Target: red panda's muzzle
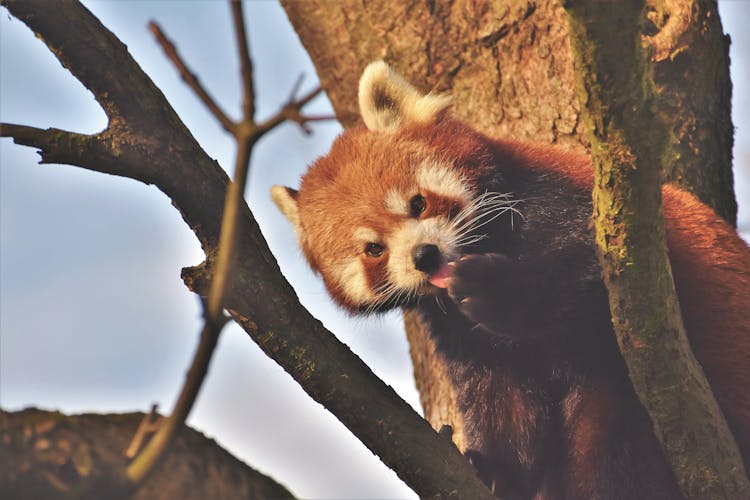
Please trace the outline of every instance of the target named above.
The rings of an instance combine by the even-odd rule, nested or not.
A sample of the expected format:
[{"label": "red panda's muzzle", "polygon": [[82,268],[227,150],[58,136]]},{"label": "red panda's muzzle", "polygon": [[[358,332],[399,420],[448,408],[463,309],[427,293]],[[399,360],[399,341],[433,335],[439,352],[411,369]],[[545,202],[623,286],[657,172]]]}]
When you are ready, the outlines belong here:
[{"label": "red panda's muzzle", "polygon": [[412,252],[412,258],[416,269],[423,272],[427,273],[428,275],[433,273],[443,264],[443,258],[437,245],[431,244],[420,244],[415,246]]},{"label": "red panda's muzzle", "polygon": [[441,253],[437,245],[431,244],[420,244],[413,249],[412,256],[413,262],[416,269],[425,273],[428,275],[428,281],[433,285],[439,288],[446,288],[451,268]]}]

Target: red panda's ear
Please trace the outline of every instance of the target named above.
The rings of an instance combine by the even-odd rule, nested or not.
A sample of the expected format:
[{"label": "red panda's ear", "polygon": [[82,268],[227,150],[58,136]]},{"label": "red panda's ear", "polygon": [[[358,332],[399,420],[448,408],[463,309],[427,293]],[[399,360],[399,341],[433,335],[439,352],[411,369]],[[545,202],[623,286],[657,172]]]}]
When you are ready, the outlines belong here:
[{"label": "red panda's ear", "polygon": [[392,132],[411,124],[420,124],[429,123],[436,120],[450,103],[451,99],[450,95],[429,93],[424,95],[381,60],[368,64],[360,79],[358,96],[361,115],[366,125],[370,130],[383,132]]},{"label": "red panda's ear", "polygon": [[301,228],[300,225],[297,198],[298,191],[281,185],[274,185],[271,189],[271,198],[279,209],[293,225],[299,234]]}]

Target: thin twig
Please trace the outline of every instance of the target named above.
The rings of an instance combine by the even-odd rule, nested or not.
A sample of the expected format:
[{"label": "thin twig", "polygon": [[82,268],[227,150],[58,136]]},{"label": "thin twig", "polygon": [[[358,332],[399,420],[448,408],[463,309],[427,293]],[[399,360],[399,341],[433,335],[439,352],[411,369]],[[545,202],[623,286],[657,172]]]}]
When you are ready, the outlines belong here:
[{"label": "thin twig", "polygon": [[136,488],[147,477],[167,449],[177,431],[186,419],[194,403],[205,376],[222,327],[226,322],[226,318],[219,321],[212,321],[207,317],[201,333],[199,345],[172,413],[162,421],[158,430],[143,450],[126,469],[126,475]]},{"label": "thin twig", "polygon": [[[284,280],[244,202],[242,223],[244,259],[236,265],[239,287],[232,293],[234,316],[253,340],[291,375],[309,395],[336,415],[359,439],[423,497],[454,496],[490,499],[490,494],[452,443],[436,437],[428,424],[388,387],[355,355],[300,305],[289,284]],[[156,185],[168,196],[212,256],[215,252],[219,218],[215,210],[227,190],[226,175],[200,147],[160,92],[119,41],[88,11],[75,0],[62,1],[66,7],[50,11],[47,0],[0,0],[8,10],[35,31],[72,73],[103,103],[110,121],[117,117],[127,125],[111,133],[105,131],[93,138],[91,147],[65,163],[103,172],[101,158],[117,167],[117,174]],[[154,128],[167,131],[170,144],[183,144],[180,148],[168,150],[150,134]],[[118,473],[105,480],[119,481]],[[89,51],[92,46],[98,47],[95,55]],[[92,63],[101,70],[91,72]]]},{"label": "thin twig", "polygon": [[150,29],[180,72],[184,79],[236,140],[238,148],[235,160],[235,178],[228,186],[222,218],[216,265],[208,298],[204,303],[205,324],[202,330],[198,347],[180,394],[171,414],[165,420],[150,442],[128,467],[125,473],[135,485],[139,485],[152,470],[166,450],[178,429],[184,422],[192,408],[206,374],[221,331],[227,319],[223,314],[223,302],[230,284],[236,251],[238,217],[248,176],[252,148],[259,138],[285,120],[295,121],[309,133],[305,126],[305,121],[300,109],[321,92],[320,88],[314,89],[299,100],[286,103],[271,120],[259,125],[254,122],[253,115],[255,94],[252,82],[252,64],[247,47],[247,40],[240,1],[230,0],[239,44],[244,88],[243,117],[240,122],[232,122],[218,107],[178,56],[175,46],[163,34],[155,22],[149,24]]},{"label": "thin twig", "polygon": [[238,145],[238,150],[235,161],[235,178],[229,186],[225,203],[225,208],[223,216],[218,251],[218,258],[216,271],[209,294],[207,305],[207,321],[216,322],[222,313],[222,303],[228,287],[231,274],[231,269],[234,263],[237,220],[237,216],[243,196],[248,174],[251,153],[253,145],[250,141],[240,141]]},{"label": "thin twig", "polygon": [[204,304],[205,323],[200,336],[199,344],[177,401],[172,412],[143,451],[127,468],[126,475],[137,486],[152,470],[167,449],[178,429],[187,419],[207,373],[211,358],[217,344],[219,335],[228,318],[223,315],[223,303],[228,287],[236,251],[235,246],[237,235],[238,216],[246,183],[251,151],[254,141],[238,141],[238,151],[236,156],[234,181],[229,183],[225,202],[219,241],[216,271],[212,281],[208,299]]},{"label": "thin twig", "polygon": [[243,85],[243,99],[242,103],[243,117],[246,120],[253,120],[255,109],[255,92],[253,80],[253,67],[252,60],[249,53],[249,45],[246,28],[244,22],[242,2],[237,0],[230,1],[239,53],[241,73]]},{"label": "thin twig", "polygon": [[174,64],[181,77],[203,102],[210,111],[217,119],[226,131],[233,132],[235,125],[203,87],[194,73],[189,69],[180,56],[175,46],[166,36],[156,22],[152,21],[148,25],[149,29],[161,46],[169,60]]},{"label": "thin twig", "polygon": [[148,435],[157,431],[160,427],[163,417],[158,414],[158,405],[153,403],[150,413],[145,415],[141,421],[131,442],[124,454],[127,458],[131,459],[137,455]]},{"label": "thin twig", "polygon": [[298,92],[305,78],[305,73],[300,73],[291,90],[288,98],[286,103],[291,103],[295,101]]},{"label": "thin twig", "polygon": [[293,121],[297,123],[304,129],[304,124],[308,121],[301,113],[301,109],[308,103],[322,92],[322,88],[318,86],[300,99],[296,101],[289,102],[274,115],[257,126],[258,130],[258,138],[285,121]]},{"label": "thin twig", "polygon": [[[235,178],[228,186],[222,219],[218,249],[216,269],[212,280],[208,298],[204,303],[205,324],[201,333],[199,345],[178,399],[171,414],[163,422],[161,427],[146,447],[127,468],[126,475],[137,486],[151,471],[167,449],[178,428],[184,423],[191,410],[206,374],[221,331],[228,318],[223,315],[223,303],[229,286],[235,259],[238,217],[248,176],[252,148],[258,139],[284,121],[289,120],[299,123],[303,128],[307,119],[301,115],[301,108],[320,93],[322,89],[318,88],[310,92],[298,101],[288,103],[269,120],[260,125],[256,124],[250,116],[245,116],[241,122],[232,124],[231,131],[238,145],[238,149],[235,161]],[[315,117],[319,120],[325,117]]]},{"label": "thin twig", "polygon": [[300,99],[295,101],[289,104],[299,109],[303,107],[316,97],[323,91],[322,87],[318,86]]},{"label": "thin twig", "polygon": [[223,303],[234,262],[238,214],[245,187],[252,143],[240,141],[235,166],[235,180],[229,184],[225,204],[218,248],[218,257],[217,268],[212,281],[208,299],[204,304],[204,324],[200,337],[199,344],[177,401],[170,416],[165,419],[160,428],[146,447],[127,468],[126,475],[137,486],[152,470],[167,449],[178,429],[184,423],[192,408],[207,373],[211,358],[217,344],[220,332],[229,319],[223,315]]}]

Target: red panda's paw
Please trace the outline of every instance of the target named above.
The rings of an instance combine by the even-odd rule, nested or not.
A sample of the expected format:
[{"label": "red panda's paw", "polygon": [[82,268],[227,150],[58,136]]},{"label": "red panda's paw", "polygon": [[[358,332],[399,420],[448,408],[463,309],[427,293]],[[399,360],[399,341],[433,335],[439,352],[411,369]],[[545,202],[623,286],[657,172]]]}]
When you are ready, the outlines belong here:
[{"label": "red panda's paw", "polygon": [[486,486],[491,489],[492,493],[495,494],[496,485],[496,481],[492,470],[486,466],[484,457],[479,452],[472,450],[466,450],[464,455],[467,460],[476,470],[477,474]]},{"label": "red panda's paw", "polygon": [[501,321],[502,287],[502,277],[506,272],[511,263],[510,259],[502,254],[494,253],[490,254],[475,254],[464,256],[454,263],[447,290],[450,297],[463,313],[471,320],[489,330],[494,331],[497,324]]},{"label": "red panda's paw", "polygon": [[479,478],[493,494],[502,499],[514,499],[539,498],[534,492],[536,485],[526,481],[523,472],[519,470],[518,465],[512,461],[492,460],[483,453],[470,449],[465,451],[464,455],[467,460],[475,469]]}]

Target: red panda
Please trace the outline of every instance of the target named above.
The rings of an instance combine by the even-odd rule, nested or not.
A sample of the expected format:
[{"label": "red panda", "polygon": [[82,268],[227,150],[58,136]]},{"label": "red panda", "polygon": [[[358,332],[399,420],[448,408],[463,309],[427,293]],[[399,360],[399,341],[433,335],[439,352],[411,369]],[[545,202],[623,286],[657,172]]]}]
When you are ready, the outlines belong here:
[{"label": "red panda", "polygon": [[[422,318],[447,365],[465,423],[468,456],[482,478],[502,499],[533,498],[669,499],[682,497],[646,414],[633,391],[617,347],[590,224],[593,175],[588,157],[550,146],[489,138],[446,114],[450,99],[442,95],[423,95],[381,61],[367,66],[359,85],[359,105],[365,125],[345,131],[303,177],[299,190],[274,185],[271,197],[294,226],[305,258],[322,278],[331,296],[351,313],[373,313],[399,307],[414,310]],[[750,250],[734,229],[689,194],[667,185],[663,191],[668,244],[675,282],[689,339],[740,447],[747,471],[750,461]]]}]

